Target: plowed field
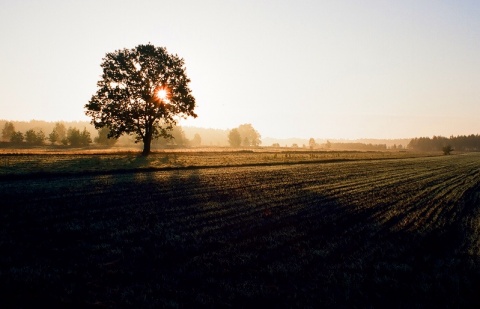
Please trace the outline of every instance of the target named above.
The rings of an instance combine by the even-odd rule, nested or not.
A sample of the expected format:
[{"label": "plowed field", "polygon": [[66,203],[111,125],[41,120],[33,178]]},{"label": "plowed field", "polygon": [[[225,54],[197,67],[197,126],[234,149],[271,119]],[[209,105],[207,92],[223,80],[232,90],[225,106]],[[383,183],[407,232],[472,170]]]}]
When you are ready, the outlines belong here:
[{"label": "plowed field", "polygon": [[480,307],[480,153],[450,156],[316,163],[198,168],[94,174],[53,174],[0,180],[0,304],[15,307],[34,304],[104,307],[250,307],[254,305],[273,307]]}]

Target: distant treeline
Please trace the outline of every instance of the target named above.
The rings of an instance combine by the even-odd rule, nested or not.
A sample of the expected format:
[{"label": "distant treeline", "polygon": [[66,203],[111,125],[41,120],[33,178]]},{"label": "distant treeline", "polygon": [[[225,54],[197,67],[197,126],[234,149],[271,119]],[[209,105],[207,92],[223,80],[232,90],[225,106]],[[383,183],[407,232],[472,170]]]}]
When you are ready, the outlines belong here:
[{"label": "distant treeline", "polygon": [[[84,129],[90,133],[93,143],[112,145],[114,144],[119,147],[139,147],[139,144],[135,144],[133,136],[123,135],[115,142],[105,140],[107,131],[101,132],[95,129],[91,123],[84,121],[70,121],[49,122],[40,120],[22,121],[11,121],[0,119],[0,140],[11,145],[11,135],[7,133],[5,136],[1,135],[4,130],[6,124],[12,124],[15,132],[21,132],[23,136],[23,144],[29,145],[26,139],[26,132],[33,130],[37,136],[36,145],[50,145],[49,135],[54,130],[57,123],[63,124],[66,128],[78,129],[82,132]],[[229,130],[208,128],[188,127],[176,126],[171,133],[175,139],[161,139],[153,141],[152,147],[156,148],[171,147],[211,146],[229,146],[228,136]],[[22,143],[14,143],[18,145]]]},{"label": "distant treeline", "polygon": [[384,144],[376,144],[354,143],[328,143],[327,141],[326,147],[331,149],[340,150],[348,150],[373,151],[386,150],[388,145]]},{"label": "distant treeline", "polygon": [[433,136],[433,138],[425,137],[416,138],[412,139],[408,145],[408,148],[419,151],[438,151],[443,149],[443,147],[449,146],[453,147],[453,150],[462,151],[480,151],[480,135],[472,135],[466,136],[452,136],[448,138],[440,136]]},{"label": "distant treeline", "polygon": [[[9,121],[0,119],[0,140],[3,145],[54,145],[85,146],[89,144],[97,144],[106,146],[129,147],[138,147],[132,136],[123,136],[116,140],[107,139],[108,130],[96,130],[91,123],[82,121],[64,122],[50,122],[35,120],[27,121]],[[346,141],[348,140],[332,140],[298,139],[283,139],[265,138],[262,143],[259,138],[258,144],[275,147],[282,147],[341,150],[378,151],[389,149],[401,150],[405,148],[418,151],[442,151],[444,147],[449,146],[458,151],[480,151],[480,134],[447,138],[442,136],[424,137],[415,138],[411,140],[406,139],[384,140],[378,139]],[[180,147],[217,146],[223,147],[229,145],[229,130],[220,129],[176,126],[171,133],[174,139],[160,139],[152,142],[153,148]],[[60,130],[59,125],[63,126],[63,130]]]},{"label": "distant treeline", "polygon": [[[66,121],[50,122],[38,120],[24,121],[11,121],[0,119],[0,139],[1,145],[6,146],[12,145],[17,146],[23,145],[26,146],[58,145],[69,146],[85,146],[89,144],[97,144],[106,146],[129,147],[139,147],[139,144],[135,144],[134,137],[127,135],[122,136],[117,140],[107,139],[108,130],[96,130],[91,123],[83,121],[76,121],[70,122]],[[151,146],[154,148],[177,147],[206,146],[228,146],[228,130],[211,129],[201,128],[176,126],[171,133],[174,138],[170,139],[161,138],[153,141]],[[79,144],[76,141],[77,130],[87,138]],[[62,126],[64,130],[59,130],[58,126]]]}]

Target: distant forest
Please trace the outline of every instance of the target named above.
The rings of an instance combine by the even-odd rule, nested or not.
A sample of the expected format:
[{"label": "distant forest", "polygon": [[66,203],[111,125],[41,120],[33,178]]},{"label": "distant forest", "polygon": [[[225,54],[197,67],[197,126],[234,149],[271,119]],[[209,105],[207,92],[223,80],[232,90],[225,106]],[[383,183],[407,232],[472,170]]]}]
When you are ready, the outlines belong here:
[{"label": "distant forest", "polygon": [[[228,136],[229,130],[225,130],[206,128],[186,127],[176,126],[172,133],[174,139],[167,140],[163,139],[153,141],[151,146],[155,148],[175,146],[179,147],[194,146],[228,146]],[[13,124],[14,131],[22,133],[24,138],[23,141],[26,142],[26,133],[32,131],[45,138],[43,145],[50,145],[49,137],[50,133],[54,131],[57,123],[63,124],[67,130],[70,128],[81,131],[86,130],[90,135],[93,143],[97,142],[100,135],[100,131],[95,129],[93,125],[86,121],[67,121],[49,122],[40,120],[22,121],[16,121],[0,120],[0,133],[4,130],[7,123]],[[121,147],[140,147],[139,143],[135,145],[133,136],[124,135],[116,141],[115,145]],[[0,135],[1,142],[10,142],[12,138],[6,138]]]},{"label": "distant forest", "polygon": [[480,135],[472,135],[464,136],[452,136],[448,138],[440,136],[433,136],[433,138],[425,137],[416,138],[412,139],[408,145],[408,148],[419,151],[437,151],[442,150],[443,147],[449,146],[453,147],[453,150],[462,151],[480,151]]},{"label": "distant forest", "polygon": [[[285,147],[294,148],[309,148],[331,150],[352,150],[371,151],[412,149],[418,151],[441,151],[443,147],[450,146],[457,151],[480,151],[480,135],[460,136],[447,138],[442,136],[424,137],[409,139],[369,139],[355,140],[315,139],[313,146],[308,139],[295,138],[289,139],[263,138],[261,146]],[[207,147],[229,147],[229,130],[220,129],[176,126],[172,134],[175,138],[170,140],[160,139],[152,142],[152,147],[156,148],[173,147],[196,147],[200,146]],[[101,133],[91,124],[85,121],[63,122],[50,122],[37,120],[25,121],[14,121],[0,120],[0,131],[5,128],[6,123],[13,123],[15,132],[22,132],[26,141],[27,131],[34,131],[38,135],[41,130],[44,140],[43,145],[50,145],[49,136],[54,130],[57,123],[62,123],[67,130],[71,128],[79,133],[88,132],[92,143],[101,144]],[[114,144],[119,147],[137,147],[132,136],[123,136],[113,143],[104,143],[109,147]],[[0,136],[3,143],[11,142]]]}]

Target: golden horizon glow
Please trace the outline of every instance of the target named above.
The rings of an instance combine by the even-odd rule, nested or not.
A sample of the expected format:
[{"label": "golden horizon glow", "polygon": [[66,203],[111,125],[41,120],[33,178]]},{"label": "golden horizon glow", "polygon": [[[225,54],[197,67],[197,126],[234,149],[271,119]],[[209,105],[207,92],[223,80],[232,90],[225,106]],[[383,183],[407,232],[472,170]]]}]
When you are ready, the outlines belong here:
[{"label": "golden horizon glow", "polygon": [[[59,3],[52,1],[6,1],[0,3],[0,25],[10,31],[1,39],[2,66],[0,72],[0,118],[9,120],[90,121],[83,107],[98,90],[98,82],[102,74],[101,59],[108,53],[149,43],[183,59],[198,117],[182,121],[182,125],[207,128],[230,129],[244,123],[251,123],[261,135],[278,138],[309,137],[346,139],[465,135],[480,133],[480,56],[480,17],[480,1],[230,1],[146,1],[144,6],[132,1],[116,2],[109,0]],[[153,77],[140,98],[150,105],[174,108],[180,97],[165,76],[153,76],[142,64],[144,59],[127,59],[129,71],[140,77]],[[127,89],[127,82],[104,85],[114,91]],[[25,92],[25,74],[32,81]],[[63,41],[51,52],[51,42]],[[102,29],[113,24],[106,37]],[[176,12],[182,12],[185,18],[178,18]],[[29,48],[32,41],[36,48]]]}]

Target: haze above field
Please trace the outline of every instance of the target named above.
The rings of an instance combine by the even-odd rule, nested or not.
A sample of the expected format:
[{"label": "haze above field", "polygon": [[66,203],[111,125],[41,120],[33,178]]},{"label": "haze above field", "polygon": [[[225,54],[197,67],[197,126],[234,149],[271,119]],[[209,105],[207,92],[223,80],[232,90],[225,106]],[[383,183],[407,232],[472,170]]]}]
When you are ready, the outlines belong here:
[{"label": "haze above field", "polygon": [[197,119],[182,121],[180,125],[226,129],[250,122],[265,137],[287,138],[291,137],[360,138],[405,138],[419,136],[472,134],[480,132],[480,18],[480,2],[476,1],[160,1],[26,1],[0,0],[0,118],[13,120],[88,121],[83,107],[94,93],[101,72],[100,63],[106,53],[150,42],[184,58],[193,93],[197,100]]}]

